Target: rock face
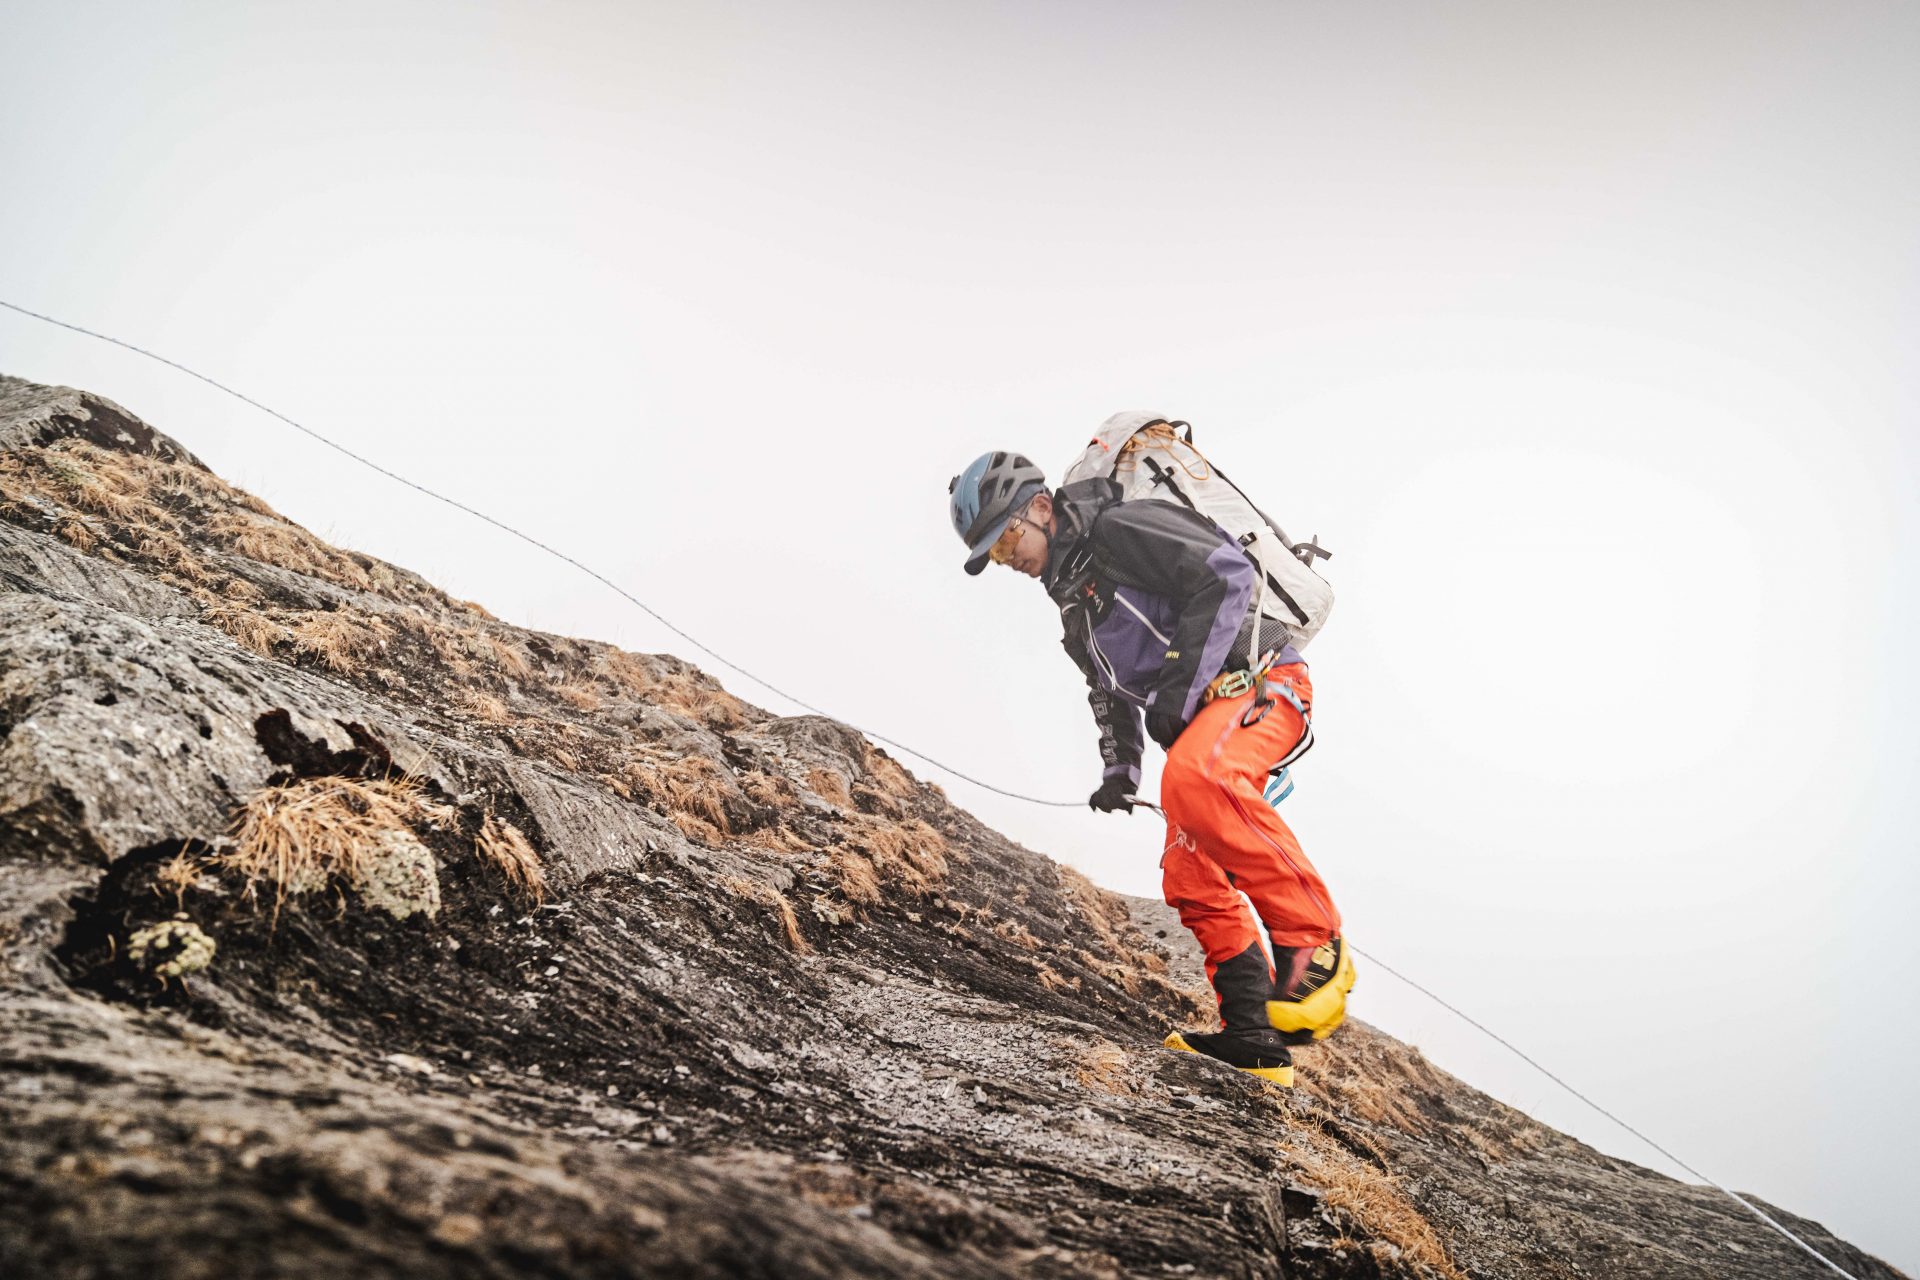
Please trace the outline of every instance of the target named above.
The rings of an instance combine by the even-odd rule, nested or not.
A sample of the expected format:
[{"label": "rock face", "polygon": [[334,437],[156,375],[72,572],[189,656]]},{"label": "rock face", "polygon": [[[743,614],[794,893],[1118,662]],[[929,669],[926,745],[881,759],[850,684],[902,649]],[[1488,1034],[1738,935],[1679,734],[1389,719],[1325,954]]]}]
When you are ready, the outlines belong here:
[{"label": "rock face", "polygon": [[[513,628],[394,566],[325,545],[211,474],[182,447],[99,397],[0,378],[0,1275],[38,1276],[673,1276],[1786,1277],[1830,1274],[1720,1196],[1600,1155],[1449,1078],[1404,1045],[1359,1024],[1300,1056],[1301,1087],[1287,1093],[1156,1043],[1167,1028],[1208,1016],[1198,958],[1164,906],[1119,898],[989,830],[842,724],[757,711],[682,662]],[[1811,1223],[1774,1211],[1857,1277],[1897,1275]]]}]

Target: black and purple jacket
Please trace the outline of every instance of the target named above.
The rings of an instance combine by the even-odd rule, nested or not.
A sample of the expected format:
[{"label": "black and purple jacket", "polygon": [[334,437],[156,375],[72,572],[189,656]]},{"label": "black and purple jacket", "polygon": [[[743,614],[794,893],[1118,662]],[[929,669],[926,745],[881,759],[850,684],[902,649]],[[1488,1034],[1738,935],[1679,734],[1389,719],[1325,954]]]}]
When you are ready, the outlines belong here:
[{"label": "black and purple jacket", "polygon": [[[1106,480],[1087,480],[1056,491],[1053,501],[1060,520],[1042,580],[1061,611],[1064,647],[1086,676],[1106,777],[1124,776],[1137,785],[1143,747],[1142,716],[1162,747],[1169,745],[1196,713],[1208,685],[1223,671],[1246,665],[1256,579],[1256,568],[1234,539],[1211,520],[1175,503],[1153,500],[1119,501],[1117,486]],[[1278,661],[1301,661],[1288,646]],[[1285,644],[1277,626],[1272,628],[1275,644]]]}]

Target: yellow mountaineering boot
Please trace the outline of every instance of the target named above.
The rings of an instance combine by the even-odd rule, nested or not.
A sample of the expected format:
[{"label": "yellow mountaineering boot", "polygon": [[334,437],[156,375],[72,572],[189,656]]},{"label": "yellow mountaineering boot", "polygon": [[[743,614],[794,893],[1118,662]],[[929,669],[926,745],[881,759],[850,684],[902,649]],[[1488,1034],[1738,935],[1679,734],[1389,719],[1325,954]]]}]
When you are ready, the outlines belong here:
[{"label": "yellow mountaineering boot", "polygon": [[1266,1004],[1267,1020],[1290,1045],[1326,1039],[1344,1021],[1346,997],[1355,982],[1356,974],[1350,951],[1339,936],[1302,957],[1302,949],[1276,954],[1286,993]]},{"label": "yellow mountaineering boot", "polygon": [[1291,1087],[1294,1083],[1294,1069],[1289,1051],[1281,1036],[1266,1027],[1246,1030],[1228,1030],[1214,1033],[1176,1032],[1169,1034],[1162,1043],[1164,1047],[1209,1056],[1276,1085]]}]

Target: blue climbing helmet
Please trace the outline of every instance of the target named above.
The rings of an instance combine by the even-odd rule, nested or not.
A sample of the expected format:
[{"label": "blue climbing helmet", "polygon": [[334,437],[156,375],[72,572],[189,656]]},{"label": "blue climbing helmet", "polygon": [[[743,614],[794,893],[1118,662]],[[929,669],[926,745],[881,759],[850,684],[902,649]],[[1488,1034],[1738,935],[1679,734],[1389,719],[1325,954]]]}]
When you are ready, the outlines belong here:
[{"label": "blue climbing helmet", "polygon": [[1016,512],[1045,487],[1044,472],[1024,455],[1002,451],[984,453],[950,481],[950,515],[956,532],[969,549],[965,565],[966,573],[977,576],[985,567],[990,550]]}]

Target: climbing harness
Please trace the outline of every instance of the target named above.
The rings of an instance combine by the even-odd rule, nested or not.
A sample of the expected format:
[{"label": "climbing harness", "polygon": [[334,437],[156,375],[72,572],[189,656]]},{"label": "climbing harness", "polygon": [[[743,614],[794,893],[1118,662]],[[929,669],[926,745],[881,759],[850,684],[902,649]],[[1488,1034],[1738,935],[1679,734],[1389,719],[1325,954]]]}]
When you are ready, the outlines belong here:
[{"label": "climbing harness", "polygon": [[1270,675],[1277,655],[1270,651],[1250,668],[1224,672],[1209,684],[1202,696],[1201,704],[1206,705],[1218,698],[1237,698],[1251,690],[1255,697],[1240,719],[1241,727],[1250,728],[1260,723],[1276,702],[1283,700],[1293,707],[1309,730],[1306,736],[1310,738],[1310,716],[1306,706],[1289,683],[1271,679]]}]

